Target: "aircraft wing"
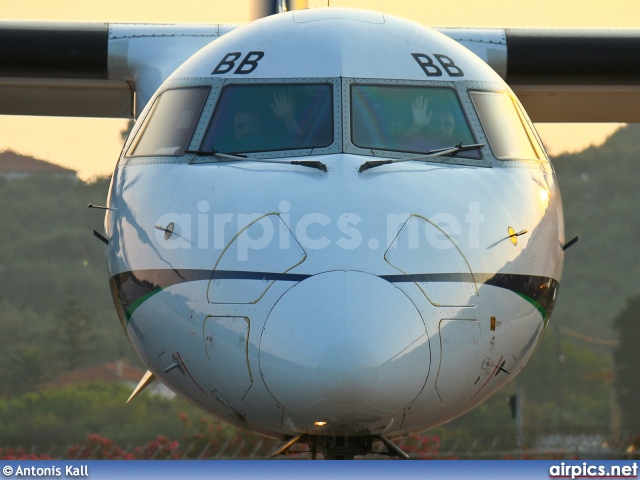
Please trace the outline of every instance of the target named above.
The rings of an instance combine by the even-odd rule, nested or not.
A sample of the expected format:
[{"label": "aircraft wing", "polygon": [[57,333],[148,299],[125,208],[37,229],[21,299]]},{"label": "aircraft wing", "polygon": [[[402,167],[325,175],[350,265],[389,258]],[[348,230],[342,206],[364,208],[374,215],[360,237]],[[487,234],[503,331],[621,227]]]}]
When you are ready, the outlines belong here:
[{"label": "aircraft wing", "polygon": [[493,67],[506,81],[514,91],[534,122],[640,122],[640,29],[522,29],[439,29],[444,33],[470,49]]},{"label": "aircraft wing", "polygon": [[235,25],[165,25],[46,22],[0,22],[0,114],[124,118],[133,118],[143,107],[164,80],[196,51],[235,27]]},{"label": "aircraft wing", "polygon": [[[238,25],[171,25],[0,21],[0,114],[127,118],[134,118],[160,85],[178,66],[205,45],[234,29]],[[482,58],[502,76],[516,93],[534,122],[640,122],[640,29],[463,29],[447,28],[438,30],[464,45]]]}]

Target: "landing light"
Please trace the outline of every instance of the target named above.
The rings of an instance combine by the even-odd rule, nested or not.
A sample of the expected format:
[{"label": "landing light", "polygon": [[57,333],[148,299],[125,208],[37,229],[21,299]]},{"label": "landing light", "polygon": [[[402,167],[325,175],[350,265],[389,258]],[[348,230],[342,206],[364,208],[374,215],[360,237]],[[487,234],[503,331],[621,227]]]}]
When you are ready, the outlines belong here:
[{"label": "landing light", "polygon": [[318,421],[314,422],[314,425],[319,426],[323,426],[327,424],[327,422],[325,421]]}]

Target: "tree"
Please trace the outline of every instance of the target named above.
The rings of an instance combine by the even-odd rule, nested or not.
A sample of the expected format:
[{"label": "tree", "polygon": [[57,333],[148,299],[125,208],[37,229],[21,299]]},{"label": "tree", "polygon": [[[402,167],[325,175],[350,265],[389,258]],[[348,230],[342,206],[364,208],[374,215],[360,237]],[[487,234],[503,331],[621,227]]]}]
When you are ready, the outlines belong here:
[{"label": "tree", "polygon": [[8,389],[12,395],[21,395],[31,390],[37,385],[47,380],[50,369],[47,358],[40,347],[28,347],[12,353],[8,357],[8,364],[9,370],[7,391]]},{"label": "tree", "polygon": [[87,313],[79,307],[77,303],[73,300],[68,300],[66,307],[54,318],[54,328],[52,334],[53,338],[57,340],[59,348],[59,357],[65,370],[71,370],[83,365],[87,359],[90,347],[90,341],[93,336],[93,326]]},{"label": "tree", "polygon": [[619,333],[619,344],[614,353],[614,359],[616,370],[614,385],[621,410],[623,424],[629,431],[628,433],[636,434],[640,433],[640,378],[638,374],[638,367],[640,363],[638,356],[638,338],[640,338],[640,295],[628,297],[625,307],[614,320],[614,327]]}]

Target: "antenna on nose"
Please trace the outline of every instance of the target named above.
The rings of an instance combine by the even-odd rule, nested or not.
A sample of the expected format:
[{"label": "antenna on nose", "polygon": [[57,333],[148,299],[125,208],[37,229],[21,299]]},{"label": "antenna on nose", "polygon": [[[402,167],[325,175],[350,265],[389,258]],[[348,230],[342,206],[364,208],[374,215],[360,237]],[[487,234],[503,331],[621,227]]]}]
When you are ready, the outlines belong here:
[{"label": "antenna on nose", "polygon": [[91,203],[90,203],[86,206],[89,208],[105,210],[116,210],[110,207],[95,205]]}]

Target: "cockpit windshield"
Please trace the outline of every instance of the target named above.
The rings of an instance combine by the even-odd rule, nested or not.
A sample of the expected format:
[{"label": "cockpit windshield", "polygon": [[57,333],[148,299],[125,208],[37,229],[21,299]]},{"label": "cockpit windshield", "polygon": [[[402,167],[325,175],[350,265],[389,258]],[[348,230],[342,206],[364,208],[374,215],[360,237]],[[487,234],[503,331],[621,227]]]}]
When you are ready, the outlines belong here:
[{"label": "cockpit windshield", "polygon": [[188,147],[210,90],[208,86],[202,87],[182,88],[171,89],[164,92],[157,98],[146,116],[137,136],[128,151],[128,156],[182,156]]},{"label": "cockpit windshield", "polygon": [[514,101],[508,93],[504,92],[478,91],[471,91],[470,95],[478,114],[491,148],[496,158],[500,160],[526,160],[530,159],[537,160],[545,157],[542,150],[535,141]]},{"label": "cockpit windshield", "polygon": [[[351,84],[351,129],[352,143],[357,147],[375,150],[384,150],[415,153],[423,153],[462,144],[472,144],[476,143],[455,91],[450,88],[423,86],[371,85]],[[456,156],[477,159],[481,158],[479,149],[456,152]]]},{"label": "cockpit windshield", "polygon": [[222,92],[200,148],[202,152],[242,153],[314,149],[328,146],[333,142],[332,99],[333,84],[235,84],[226,86]]},{"label": "cockpit windshield", "polygon": [[[408,159],[417,155],[422,161],[451,162],[482,159],[482,146],[476,140],[456,90],[447,84],[442,84],[342,78],[344,79],[239,80],[224,84],[174,86],[158,94],[124,155],[134,161],[133,157],[180,157],[186,154],[200,154],[197,161],[218,161],[222,158],[235,160],[320,155],[342,152],[360,155]],[[474,115],[471,102],[467,102],[468,114]],[[186,161],[195,161],[191,155]]]}]

